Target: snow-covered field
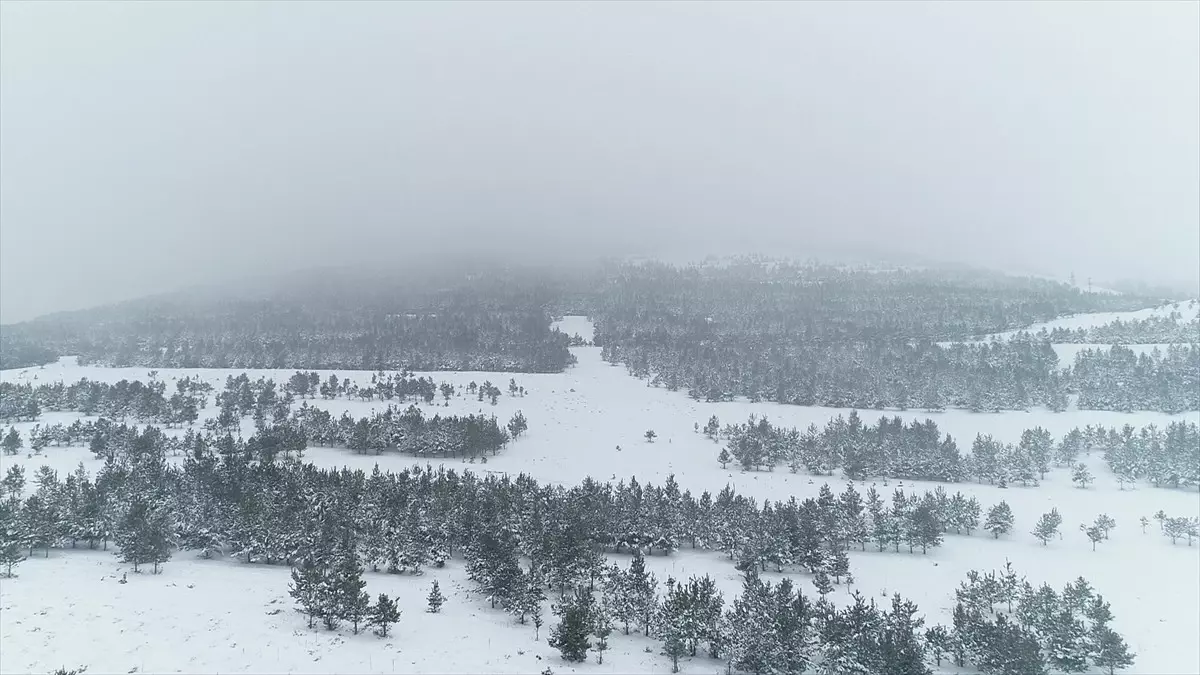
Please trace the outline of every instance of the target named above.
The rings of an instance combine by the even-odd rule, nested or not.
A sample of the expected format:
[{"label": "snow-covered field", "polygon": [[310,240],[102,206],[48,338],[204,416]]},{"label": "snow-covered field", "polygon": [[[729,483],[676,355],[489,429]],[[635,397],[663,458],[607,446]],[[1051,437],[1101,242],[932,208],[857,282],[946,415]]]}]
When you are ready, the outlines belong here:
[{"label": "snow-covered field", "polygon": [[[552,616],[535,643],[532,626],[522,626],[472,592],[459,561],[417,577],[367,573],[368,593],[399,596],[404,614],[392,638],[308,630],[287,595],[288,569],[199,559],[179,553],[159,576],[129,574],[128,584],[117,584],[124,567],[108,552],[53,550],[48,558],[23,562],[17,579],[0,581],[0,673],[47,672],[60,666],[90,665],[90,673],[127,672],[461,672],[530,673],[550,666],[556,672],[670,672],[657,642],[615,633],[603,665],[565,663],[544,641]],[[1097,457],[1092,460],[1097,483],[1085,490],[1075,488],[1065,473],[1056,471],[1037,489],[966,484],[945,486],[978,497],[985,508],[1006,499],[1017,517],[1014,532],[1006,538],[947,536],[944,545],[928,554],[849,552],[858,590],[871,594],[898,592],[917,601],[930,623],[949,621],[954,589],[969,569],[998,569],[1008,560],[1035,585],[1045,581],[1057,587],[1082,574],[1111,602],[1116,627],[1139,655],[1133,673],[1200,673],[1200,547],[1172,546],[1153,523],[1144,535],[1136,520],[1160,510],[1177,517],[1200,513],[1200,493],[1146,487],[1123,491]],[[573,348],[579,363],[562,374],[432,373],[433,379],[459,385],[490,380],[504,390],[510,376],[527,389],[526,397],[502,396],[496,406],[457,396],[442,413],[487,412],[504,419],[520,409],[529,419],[528,433],[482,466],[448,462],[457,468],[530,474],[538,480],[574,484],[588,475],[601,480],[631,477],[657,483],[673,473],[683,490],[716,492],[728,484],[761,500],[811,496],[827,480],[837,492],[846,481],[791,473],[723,471],[715,458],[720,447],[693,429],[715,414],[724,422],[744,421],[751,412],[787,426],[821,425],[844,410],[745,402],[706,403],[648,385],[600,359],[598,347]],[[882,414],[921,419],[931,417],[963,447],[979,432],[1015,443],[1024,428],[1041,425],[1057,435],[1082,425],[1160,424],[1197,415],[1036,410],[1004,413],[859,411],[868,424]],[[722,555],[685,550],[647,562],[660,577],[711,574],[730,602],[740,589],[740,576]],[[148,370],[84,367],[67,360],[44,367],[2,372],[4,381],[146,380]],[[312,448],[304,458],[321,465],[395,469],[426,461],[397,455],[359,456],[344,450]],[[0,471],[15,461],[69,471],[81,460],[91,472],[99,467],[84,448],[48,448],[41,457],[0,457]],[[1044,547],[1029,534],[1038,516],[1053,506],[1063,514],[1063,538]],[[1096,552],[1076,526],[1105,512],[1119,525]],[[220,388],[226,376],[243,371],[162,369],[157,376],[164,380],[198,374]],[[423,597],[435,577],[450,598],[440,615],[425,614]],[[311,404],[359,415],[386,404],[339,399]],[[723,673],[723,664],[701,657],[680,663],[684,672]],[[565,317],[559,329],[591,339],[591,324],[583,317]],[[294,371],[247,371],[284,381]],[[76,414],[45,414],[41,422],[71,421]],[[372,373],[336,371],[365,384]],[[903,481],[906,490],[931,489],[935,485]],[[642,436],[649,428],[659,435],[651,445]],[[813,589],[805,575],[796,575],[809,593]],[[848,591],[839,585],[833,597],[845,599]]]}]

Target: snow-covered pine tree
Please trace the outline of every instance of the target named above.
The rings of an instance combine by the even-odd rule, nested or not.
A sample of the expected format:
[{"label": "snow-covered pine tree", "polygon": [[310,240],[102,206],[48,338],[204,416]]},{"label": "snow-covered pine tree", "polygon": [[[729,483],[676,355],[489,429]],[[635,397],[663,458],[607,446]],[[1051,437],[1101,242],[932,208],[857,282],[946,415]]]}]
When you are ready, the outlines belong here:
[{"label": "snow-covered pine tree", "polygon": [[548,644],[559,650],[563,659],[570,662],[582,662],[586,660],[588,651],[591,647],[589,636],[592,629],[592,612],[590,595],[583,591],[578,591],[571,595],[565,596],[554,608],[560,619],[560,623],[551,628]]},{"label": "snow-covered pine tree", "polygon": [[1008,533],[1013,528],[1013,515],[1011,509],[1004,500],[990,508],[988,513],[984,528],[997,539],[1002,535]]},{"label": "snow-covered pine tree", "polygon": [[400,611],[397,606],[396,601],[390,598],[385,593],[380,593],[375,603],[370,606],[367,616],[367,624],[374,628],[376,634],[381,637],[387,637],[391,625],[397,623],[400,619]]},{"label": "snow-covered pine tree", "polygon": [[732,668],[746,672],[763,673],[776,671],[779,660],[779,645],[773,609],[774,603],[767,585],[762,582],[755,570],[751,569],[744,573],[742,594],[734,600],[733,607],[728,611],[726,625],[729,632],[726,639],[728,655]]},{"label": "snow-covered pine tree", "polygon": [[833,590],[833,586],[824,567],[818,568],[813,578],[813,584],[819,594],[824,597]]},{"label": "snow-covered pine tree", "polygon": [[1061,523],[1061,517],[1055,507],[1049,512],[1045,513],[1041,516],[1032,533],[1044,546],[1058,533],[1058,529]]},{"label": "snow-covered pine tree", "polygon": [[1072,480],[1080,489],[1086,489],[1089,484],[1095,480],[1090,471],[1084,463],[1080,462],[1075,465],[1072,474]]},{"label": "snow-covered pine tree", "polygon": [[324,570],[318,561],[306,556],[292,569],[291,576],[292,580],[289,589],[289,595],[296,600],[302,611],[308,616],[308,628],[312,629],[316,619],[324,614],[326,609],[322,604],[322,595],[319,590],[325,579]]},{"label": "snow-covered pine tree", "polygon": [[1129,650],[1128,646],[1120,635],[1107,626],[1101,626],[1094,630],[1092,635],[1093,649],[1092,663],[1099,668],[1107,668],[1109,675],[1113,675],[1117,669],[1123,669],[1132,666],[1136,655]]},{"label": "snow-covered pine tree", "polygon": [[[593,619],[593,627],[592,631],[595,635],[597,639],[594,647],[597,653],[597,664],[603,664],[603,654],[609,647],[608,637],[612,634],[613,628],[612,618],[605,606],[601,603],[595,607]],[[540,601],[538,604],[540,608]]]},{"label": "snow-covered pine tree", "polygon": [[6,455],[16,455],[23,444],[22,438],[20,434],[15,428],[10,426],[0,445]]},{"label": "snow-covered pine tree", "polygon": [[359,626],[365,619],[370,609],[370,597],[364,590],[366,583],[362,578],[363,570],[353,540],[347,537],[338,549],[335,563],[329,571],[329,580],[334,601],[334,611],[338,618],[351,623],[354,634],[358,633]]},{"label": "snow-covered pine tree", "polygon": [[438,582],[435,578],[432,583],[431,589],[427,597],[427,602],[428,606],[427,611],[430,613],[438,613],[446,598],[441,593]]},{"label": "snow-covered pine tree", "polygon": [[19,499],[4,499],[0,504],[0,566],[4,566],[4,576],[11,578],[13,574],[13,567],[25,560],[24,549],[26,543],[21,521],[20,506]]},{"label": "snow-covered pine tree", "polygon": [[901,598],[899,594],[894,594],[891,609],[882,615],[883,623],[879,638],[880,660],[880,672],[901,675],[928,675],[931,671],[925,663],[925,646],[922,642],[921,628],[925,620],[916,616],[918,609],[914,603]]}]

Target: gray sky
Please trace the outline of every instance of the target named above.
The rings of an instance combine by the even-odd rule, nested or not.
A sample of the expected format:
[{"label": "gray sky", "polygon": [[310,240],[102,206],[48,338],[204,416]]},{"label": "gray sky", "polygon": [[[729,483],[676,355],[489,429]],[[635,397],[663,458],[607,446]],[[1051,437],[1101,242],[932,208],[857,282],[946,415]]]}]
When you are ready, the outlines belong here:
[{"label": "gray sky", "polygon": [[86,3],[0,3],[0,318],[9,321],[248,273],[434,256],[460,250],[532,251],[539,255],[656,254],[733,249],[804,255],[862,247],[1016,270],[1196,283],[1200,270],[1200,2],[898,3],[647,4],[319,2]]}]

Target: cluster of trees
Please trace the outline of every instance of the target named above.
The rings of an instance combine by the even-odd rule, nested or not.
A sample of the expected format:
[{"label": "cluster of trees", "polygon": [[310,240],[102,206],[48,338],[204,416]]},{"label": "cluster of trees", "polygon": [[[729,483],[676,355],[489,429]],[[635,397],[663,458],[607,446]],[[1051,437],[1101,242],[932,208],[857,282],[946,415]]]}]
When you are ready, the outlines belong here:
[{"label": "cluster of trees", "polygon": [[[1179,539],[1186,539],[1189,546],[1193,545],[1194,540],[1200,537],[1200,517],[1175,517],[1167,516],[1161,509],[1153,516],[1159,525],[1161,534],[1170,539],[1173,545],[1177,543]],[[1140,520],[1143,535],[1150,521],[1144,515]]]},{"label": "cluster of trees", "polygon": [[157,379],[153,372],[149,382],[122,380],[114,384],[93,381],[85,378],[68,385],[61,382],[43,384],[0,382],[0,421],[34,421],[45,411],[76,411],[88,415],[96,415],[122,420],[131,417],[141,422],[150,422],[172,426],[195,422],[213,387],[198,377],[184,377],[175,381],[173,392],[168,396],[166,383]]},{"label": "cluster of trees", "polygon": [[1161,429],[1152,424],[1137,429],[1128,423],[1119,429],[1115,427],[1088,426],[1081,430],[1077,428],[1065,435],[1061,445],[1073,451],[1079,447],[1102,450],[1104,459],[1122,487],[1140,480],[1148,481],[1156,487],[1191,488],[1200,485],[1200,427],[1193,421],[1175,421]]},{"label": "cluster of trees", "polygon": [[[343,396],[368,401],[378,398],[383,401],[417,399],[431,404],[439,393],[447,401],[456,394],[456,387],[446,382],[438,384],[430,377],[416,377],[409,371],[388,374],[380,371],[371,376],[370,386],[360,387],[348,377],[340,379],[337,374],[331,374],[323,380],[316,372],[295,372],[283,386],[284,391],[299,399],[320,397],[328,400]],[[480,402],[487,398],[495,405],[502,391],[488,380],[479,385],[472,381],[465,388],[468,395],[477,395]],[[515,379],[509,379],[509,395],[525,395],[524,387],[518,386]]]},{"label": "cluster of trees", "polygon": [[764,346],[761,336],[724,341],[705,335],[674,339],[668,332],[626,339],[606,338],[601,355],[610,362],[623,362],[633,375],[673,390],[686,389],[693,398],[721,402],[739,397],[799,405],[855,408],[944,409],[948,407],[985,411],[1025,409],[1039,404],[1060,411],[1068,407],[1068,383],[1059,367],[1057,355],[1049,343],[1014,340],[985,343],[959,343],[944,347],[929,341],[886,340],[872,341],[805,341],[782,345]]},{"label": "cluster of trees", "polygon": [[787,577],[774,584],[763,580],[755,570],[745,570],[742,591],[729,607],[709,577],[692,577],[684,583],[669,577],[661,594],[636,556],[628,571],[614,570],[611,583],[563,594],[553,609],[561,621],[551,629],[549,642],[568,661],[584,661],[592,649],[601,664],[615,625],[658,638],[676,673],[681,657],[695,657],[702,646],[709,658],[724,660],[729,671],[756,673],[879,673],[928,674],[945,660],[992,675],[1046,674],[1051,668],[1065,672],[1084,672],[1092,665],[1114,671],[1132,666],[1135,656],[1112,626],[1111,606],[1081,578],[1066,587],[1061,595],[1045,584],[1037,591],[1008,564],[1001,574],[971,572],[957,590],[953,624],[927,626],[916,604],[896,594],[885,609],[855,591],[849,604],[839,609],[826,598],[827,590],[818,585],[814,601]]},{"label": "cluster of trees", "polygon": [[1136,410],[1155,410],[1173,414],[1200,409],[1200,344],[1171,344],[1163,351],[1155,349],[1149,353],[1137,354],[1129,348],[1117,345],[1107,349],[1086,349],[1078,353],[1070,373],[1072,386],[1078,393],[1077,406],[1082,409],[1131,411]]},{"label": "cluster of trees", "polygon": [[[1189,321],[1180,321],[1181,315],[1175,310],[1168,315],[1123,321],[1119,318],[1103,325],[1072,329],[1060,328],[1039,332],[1037,336],[1055,343],[1093,344],[1113,345],[1120,344],[1200,343],[1200,319],[1193,319]],[[1192,300],[1188,308],[1195,306]]]},{"label": "cluster of trees", "polygon": [[963,478],[963,459],[953,438],[941,435],[935,421],[904,423],[900,417],[881,417],[876,425],[865,425],[855,410],[847,416],[838,415],[821,428],[811,425],[803,431],[773,426],[767,419],[751,415],[746,423],[727,425],[719,432],[719,422],[714,415],[705,426],[705,434],[714,440],[726,439],[726,456],[748,470],[785,464],[795,473],[802,468],[816,475],[833,475],[835,469],[841,468],[845,476],[854,480],[875,476],[953,482]]},{"label": "cluster of trees", "polygon": [[1036,589],[1007,563],[1004,569],[983,575],[973,570],[957,590],[952,628],[931,632],[938,663],[949,654],[960,667],[969,665],[987,673],[1045,673],[1048,669],[1069,673],[1085,672],[1092,667],[1104,668],[1109,672],[1130,667],[1135,657],[1119,634],[1111,628],[1112,615],[1109,604],[1081,576],[1057,593],[1047,583]]},{"label": "cluster of trees", "polygon": [[380,454],[389,449],[421,457],[443,457],[454,456],[474,458],[490,453],[494,455],[512,439],[521,435],[529,427],[526,418],[519,410],[506,425],[500,425],[495,416],[478,415],[426,417],[419,407],[411,404],[403,410],[390,404],[386,409],[356,419],[344,412],[340,418],[335,418],[327,411],[304,404],[293,411],[290,423],[281,426],[292,429],[310,445],[325,447],[343,447],[364,454]]},{"label": "cluster of trees", "polygon": [[1017,338],[1001,342],[940,346],[938,341],[961,340],[1070,313],[1145,307],[1149,299],[1085,294],[1063,284],[969,273],[844,271],[830,268],[748,264],[680,269],[658,264],[619,269],[592,313],[597,322],[597,339],[606,360],[624,363],[633,374],[673,389],[685,388],[698,398],[723,401],[736,396],[794,404],[868,408],[929,408],[958,407],[980,410],[1023,409],[1036,404],[1065,409],[1070,386],[1048,341]]},{"label": "cluster of trees", "polygon": [[290,280],[273,289],[242,289],[226,295],[173,294],[89,310],[63,313],[5,327],[0,343],[4,368],[49,362],[62,355],[78,355],[81,362],[115,366],[165,367],[431,370],[559,372],[572,362],[567,336],[550,328],[551,317],[545,306],[555,290],[547,281],[524,272],[477,268],[464,275],[461,270],[405,271],[395,278],[359,278],[355,272],[320,271],[318,283],[312,277]]},{"label": "cluster of trees", "polygon": [[1089,471],[1077,461],[1080,456],[1099,450],[1121,485],[1145,479],[1156,486],[1191,487],[1200,484],[1200,429],[1193,421],[1170,422],[1164,430],[1152,424],[1138,429],[1128,424],[1119,429],[1090,425],[1070,431],[1058,440],[1042,426],[1024,430],[1017,444],[999,442],[990,435],[977,434],[968,453],[962,454],[952,436],[941,434],[934,420],[904,422],[900,417],[881,416],[874,425],[866,425],[855,410],[848,415],[831,418],[822,429],[813,424],[803,431],[773,426],[768,419],[751,415],[746,423],[722,425],[714,414],[703,428],[703,433],[716,442],[725,442],[716,459],[724,466],[735,461],[746,471],[785,465],[794,473],[802,469],[817,475],[832,475],[839,467],[845,477],[856,480],[875,477],[954,482],[970,480],[1003,486],[1016,483],[1037,485],[1053,466],[1071,468],[1073,480],[1085,488],[1093,479]]},{"label": "cluster of trees", "polygon": [[[36,424],[29,431],[30,447],[33,454],[40,454],[41,450],[48,446],[75,446],[84,444],[96,435],[97,421],[77,419],[69,425],[58,423],[51,425]],[[15,455],[24,444],[21,434],[11,426],[0,442],[0,446],[6,455]],[[103,417],[99,422],[108,423]]]}]

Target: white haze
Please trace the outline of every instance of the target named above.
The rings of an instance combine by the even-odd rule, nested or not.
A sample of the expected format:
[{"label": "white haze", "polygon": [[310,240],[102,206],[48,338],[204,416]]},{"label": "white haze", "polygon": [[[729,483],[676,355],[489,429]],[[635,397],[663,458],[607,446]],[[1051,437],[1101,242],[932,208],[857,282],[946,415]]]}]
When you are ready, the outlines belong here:
[{"label": "white haze", "polygon": [[857,252],[930,259],[1057,275],[1196,285],[1200,271],[1200,3],[629,3],[204,2],[134,3],[6,2],[0,5],[0,317],[4,322],[234,276],[336,265],[395,263],[485,252],[528,259],[755,249],[799,255]]}]

